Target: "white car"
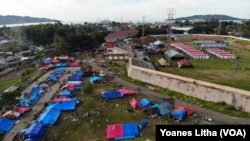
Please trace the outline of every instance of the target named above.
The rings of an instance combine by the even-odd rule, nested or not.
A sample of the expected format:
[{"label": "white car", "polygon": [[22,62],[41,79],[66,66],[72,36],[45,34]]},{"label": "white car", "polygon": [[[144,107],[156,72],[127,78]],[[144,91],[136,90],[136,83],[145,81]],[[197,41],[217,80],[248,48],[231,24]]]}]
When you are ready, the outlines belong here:
[{"label": "white car", "polygon": [[99,76],[103,77],[107,75],[103,72],[105,71],[99,71]]}]

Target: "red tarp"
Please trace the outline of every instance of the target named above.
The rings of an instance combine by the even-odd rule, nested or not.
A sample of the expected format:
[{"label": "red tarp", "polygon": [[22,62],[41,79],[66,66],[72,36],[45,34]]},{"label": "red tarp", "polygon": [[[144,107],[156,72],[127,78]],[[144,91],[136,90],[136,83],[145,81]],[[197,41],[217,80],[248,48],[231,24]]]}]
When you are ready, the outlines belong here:
[{"label": "red tarp", "polygon": [[77,60],[77,61],[69,64],[70,67],[76,67],[80,66],[80,60]]},{"label": "red tarp", "polygon": [[65,89],[74,90],[75,86],[76,85],[72,83],[68,83],[61,87],[61,90]]},{"label": "red tarp", "polygon": [[133,109],[137,109],[140,108],[140,105],[138,101],[133,97],[130,101],[130,105],[131,105]]},{"label": "red tarp", "polygon": [[16,107],[14,110],[19,113],[21,114],[25,114],[24,113],[29,111],[30,109],[30,107],[24,106],[19,106],[21,107]]},{"label": "red tarp", "polygon": [[56,98],[51,101],[54,103],[56,103],[66,101],[71,101],[71,98],[65,97],[58,97],[60,98]]},{"label": "red tarp", "polygon": [[175,108],[175,110],[183,109],[187,111],[187,114],[188,116],[193,114],[194,113],[194,109],[187,107],[182,106],[180,105],[176,105]]},{"label": "red tarp", "polygon": [[42,70],[47,70],[54,67],[54,65],[53,64],[49,64],[40,68]]},{"label": "red tarp", "polygon": [[121,137],[125,136],[123,134],[123,125],[121,124],[115,124],[111,125],[107,125],[106,131],[107,133],[107,139],[112,139],[120,137]]},{"label": "red tarp", "polygon": [[121,95],[132,95],[136,93],[136,91],[134,89],[130,88],[124,88],[117,90],[119,91],[123,94]]}]

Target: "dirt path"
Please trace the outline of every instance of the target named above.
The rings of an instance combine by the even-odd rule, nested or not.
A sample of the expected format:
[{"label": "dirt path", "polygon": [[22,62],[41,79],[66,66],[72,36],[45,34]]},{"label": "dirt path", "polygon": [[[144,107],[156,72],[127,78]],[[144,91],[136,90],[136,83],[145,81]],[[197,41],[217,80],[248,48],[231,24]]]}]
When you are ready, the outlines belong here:
[{"label": "dirt path", "polygon": [[[20,119],[15,125],[12,129],[11,131],[6,134],[5,135],[3,141],[13,141],[13,140],[17,134],[20,134],[21,130],[29,126],[29,123],[34,119],[34,115],[37,114],[41,113],[44,109],[45,103],[47,102],[56,94],[58,89],[59,89],[59,85],[60,84],[56,83],[52,86],[51,85],[51,90],[43,95],[39,100],[33,107],[32,105],[32,110],[23,117],[20,118]],[[51,70],[41,77],[41,78],[45,80],[47,78],[48,78],[51,73],[55,71],[53,70]],[[35,86],[38,86],[34,83],[32,84],[26,88],[23,93],[26,92],[30,92],[31,88]],[[68,77],[72,75],[71,73],[67,73],[69,74],[64,74],[62,78],[59,80],[65,79],[66,81]],[[73,68],[73,67],[71,68],[66,69],[69,70],[72,72],[79,69],[78,67]]]}]

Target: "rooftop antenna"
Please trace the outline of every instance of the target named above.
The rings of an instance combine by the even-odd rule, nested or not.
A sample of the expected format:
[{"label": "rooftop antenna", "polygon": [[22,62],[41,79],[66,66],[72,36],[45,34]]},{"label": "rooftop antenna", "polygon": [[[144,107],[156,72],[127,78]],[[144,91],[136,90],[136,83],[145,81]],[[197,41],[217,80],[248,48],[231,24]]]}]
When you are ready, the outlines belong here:
[{"label": "rooftop antenna", "polygon": [[168,8],[167,11],[168,18],[167,23],[167,46],[166,53],[167,51],[166,60],[166,72],[168,69],[168,67],[170,67],[171,60],[170,56],[171,54],[171,50],[172,36],[171,38],[172,33],[171,29],[173,20],[173,17],[175,13],[175,9],[173,8]]}]

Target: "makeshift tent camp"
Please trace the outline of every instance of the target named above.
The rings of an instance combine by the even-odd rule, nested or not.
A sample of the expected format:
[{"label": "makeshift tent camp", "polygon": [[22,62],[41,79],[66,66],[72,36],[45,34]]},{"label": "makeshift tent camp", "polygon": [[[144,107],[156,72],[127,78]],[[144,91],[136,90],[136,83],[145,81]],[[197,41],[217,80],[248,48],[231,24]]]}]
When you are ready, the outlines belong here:
[{"label": "makeshift tent camp", "polygon": [[143,107],[148,107],[152,105],[152,104],[148,99],[144,98],[140,101],[140,106]]},{"label": "makeshift tent camp", "polygon": [[23,133],[24,131],[24,138],[28,140],[29,139],[31,139],[33,141],[39,141],[45,134],[45,126],[42,122],[37,121],[33,122],[28,128],[22,130]]},{"label": "makeshift tent camp", "polygon": [[101,83],[102,81],[101,77],[97,76],[91,76],[93,77],[89,77],[91,78],[89,79],[91,83]]},{"label": "makeshift tent camp", "polygon": [[174,116],[172,117],[180,121],[184,119],[186,117],[187,113],[185,109],[180,109],[172,111],[171,115]]},{"label": "makeshift tent camp", "polygon": [[136,123],[126,123],[124,124],[117,124],[107,125],[106,130],[106,138],[109,139],[121,140],[122,139],[129,139],[134,138],[140,135],[139,129],[138,128],[138,124]]},{"label": "makeshift tent camp", "polygon": [[37,121],[41,122],[46,125],[51,125],[55,124],[55,123],[59,117],[61,112],[60,110],[53,108],[47,108],[46,111],[41,114],[40,115],[37,120]]},{"label": "makeshift tent camp", "polygon": [[14,124],[12,121],[13,120],[11,120],[6,117],[4,117],[0,119],[0,134],[2,134],[9,131],[13,128]]},{"label": "makeshift tent camp", "polygon": [[136,97],[132,97],[131,101],[130,99],[130,104],[133,109],[137,109],[140,108],[140,104],[139,103],[135,98]]},{"label": "makeshift tent camp", "polygon": [[101,92],[101,97],[105,99],[111,99],[122,98],[122,95],[120,91],[105,91]]}]

